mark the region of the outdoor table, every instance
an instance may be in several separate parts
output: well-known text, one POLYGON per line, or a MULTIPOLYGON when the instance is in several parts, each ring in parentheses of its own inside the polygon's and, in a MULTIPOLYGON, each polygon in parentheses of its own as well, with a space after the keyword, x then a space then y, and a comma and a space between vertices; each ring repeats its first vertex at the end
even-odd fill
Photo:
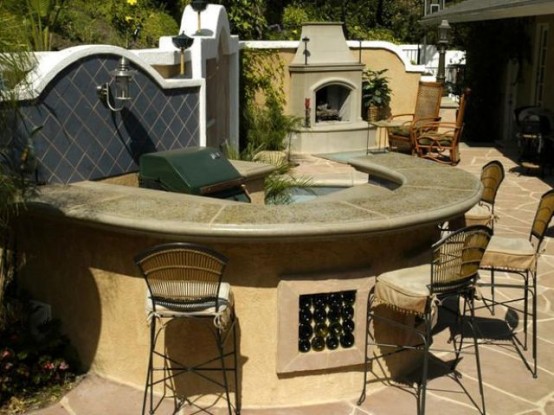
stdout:
MULTIPOLYGON (((369 123, 376 127, 376 143, 379 151, 387 150, 390 149, 388 138, 388 128, 399 127, 403 125, 406 121, 394 120, 380 120, 369 123)), ((369 154, 369 146, 368 144, 367 154, 369 154)))

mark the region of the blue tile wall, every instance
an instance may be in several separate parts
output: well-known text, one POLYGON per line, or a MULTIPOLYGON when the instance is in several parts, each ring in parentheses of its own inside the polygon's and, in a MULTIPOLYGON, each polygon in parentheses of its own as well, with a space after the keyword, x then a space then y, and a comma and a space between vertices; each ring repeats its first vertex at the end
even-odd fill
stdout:
POLYGON ((36 178, 40 183, 70 183, 78 181, 99 179, 137 171, 139 157, 144 153, 199 145, 199 87, 164 90, 145 72, 131 63, 132 69, 136 70, 131 87, 132 99, 121 112, 113 113, 98 98, 96 87, 111 79, 110 72, 116 68, 120 57, 113 55, 95 55, 69 66, 51 82, 36 101, 25 103, 22 109, 23 119, 20 125, 20 137, 27 137, 35 128, 41 127, 31 140, 38 163, 36 178))

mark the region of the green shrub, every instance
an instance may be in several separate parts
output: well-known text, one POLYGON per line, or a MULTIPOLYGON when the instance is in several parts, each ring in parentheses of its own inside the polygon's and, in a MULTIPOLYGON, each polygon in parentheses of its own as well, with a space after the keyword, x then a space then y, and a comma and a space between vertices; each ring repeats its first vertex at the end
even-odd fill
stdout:
POLYGON ((382 75, 389 70, 385 69, 375 71, 368 68, 363 71, 362 78, 362 100, 363 108, 366 109, 370 106, 373 106, 381 108, 387 107, 390 103, 392 91, 389 85, 389 78, 382 75))
POLYGON ((168 14, 162 11, 152 11, 145 19, 143 28, 138 43, 147 47, 153 47, 158 46, 159 38, 163 36, 177 35, 179 31, 179 27, 174 19, 168 14))

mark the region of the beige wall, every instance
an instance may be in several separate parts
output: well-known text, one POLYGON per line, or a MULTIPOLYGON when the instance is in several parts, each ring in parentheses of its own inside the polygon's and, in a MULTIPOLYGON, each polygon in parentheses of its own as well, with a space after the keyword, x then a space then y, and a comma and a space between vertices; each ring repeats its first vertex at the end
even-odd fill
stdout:
MULTIPOLYGON (((54 318, 61 318, 63 330, 77 349, 85 367, 99 374, 142 389, 146 371, 149 339, 145 308, 145 284, 134 265, 133 255, 163 240, 139 234, 125 234, 113 231, 96 229, 49 217, 34 217, 29 214, 21 225, 18 249, 24 259, 24 264, 20 272, 21 283, 35 298, 51 305, 54 318)), ((406 264, 420 262, 428 259, 420 247, 429 247, 437 235, 434 224, 426 228, 378 235, 361 235, 344 239, 313 242, 257 243, 206 241, 206 243, 230 258, 225 279, 232 284, 239 323, 241 390, 244 406, 270 406, 297 405, 348 398, 353 400, 359 394, 362 376, 360 364, 335 369, 277 375, 278 285, 283 275, 304 275, 307 280, 319 281, 316 274, 330 273, 340 280, 345 270, 369 269, 367 276, 368 289, 377 274, 406 264)), ((210 336, 200 328, 177 324, 171 327, 166 335, 166 345, 174 356, 189 356, 195 359, 203 358, 212 345, 210 336)), ((184 385, 194 394, 208 394, 219 391, 194 377, 184 385)), ((365 312, 365 301, 355 305, 365 312)))
MULTIPOLYGON (((390 86, 393 91, 391 102, 391 114, 408 113, 412 113, 414 109, 415 105, 418 84, 421 77, 421 72, 407 72, 404 64, 396 54, 389 50, 383 49, 363 49, 361 56, 362 63, 368 68, 375 70, 388 69, 385 76, 389 76, 390 86)), ((291 95, 290 84, 290 74, 288 70, 288 65, 294 58, 296 50, 292 49, 280 49, 276 51, 286 67, 283 81, 283 87, 287 99, 291 95)), ((290 104, 287 104, 287 110, 290 114, 290 104)), ((357 55, 358 51, 352 51, 357 55)))

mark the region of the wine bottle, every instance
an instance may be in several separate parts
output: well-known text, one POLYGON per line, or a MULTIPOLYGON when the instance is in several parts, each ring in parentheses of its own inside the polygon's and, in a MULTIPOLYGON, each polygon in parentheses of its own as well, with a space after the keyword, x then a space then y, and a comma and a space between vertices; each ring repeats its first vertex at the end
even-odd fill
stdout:
POLYGON ((299 312, 299 323, 304 324, 308 324, 311 322, 312 318, 312 314, 310 310, 308 309, 301 309, 299 312))
POLYGON ((299 339, 298 347, 300 352, 305 353, 309 351, 310 351, 311 347, 310 341, 301 339, 300 341, 299 339))
POLYGON ((311 325, 307 324, 300 324, 299 327, 299 339, 307 339, 309 340, 313 334, 313 329, 311 325))
POLYGON ((332 323, 329 328, 330 334, 333 336, 339 336, 343 331, 343 327, 340 322, 337 321, 332 323))
POLYGON ((353 346, 355 341, 354 336, 351 332, 345 332, 340 338, 340 343, 343 348, 349 348, 353 346))
POLYGON ((347 319, 342 322, 343 329, 347 332, 353 332, 355 327, 355 324, 353 320, 351 319, 347 319))
POLYGON ((329 330, 328 326, 324 323, 320 323, 315 325, 315 332, 316 336, 325 337, 328 335, 329 331, 329 330))
POLYGON ((329 336, 326 340, 326 345, 329 350, 333 350, 337 349, 339 345, 339 341, 338 337, 331 335, 333 336, 329 336))
POLYGON ((342 317, 344 320, 351 319, 354 315, 354 308, 350 305, 346 305, 348 306, 343 307, 342 313, 342 317))
POLYGON ((323 337, 319 336, 315 336, 312 340, 311 342, 311 346, 314 351, 322 351, 325 347, 325 340, 323 337))

